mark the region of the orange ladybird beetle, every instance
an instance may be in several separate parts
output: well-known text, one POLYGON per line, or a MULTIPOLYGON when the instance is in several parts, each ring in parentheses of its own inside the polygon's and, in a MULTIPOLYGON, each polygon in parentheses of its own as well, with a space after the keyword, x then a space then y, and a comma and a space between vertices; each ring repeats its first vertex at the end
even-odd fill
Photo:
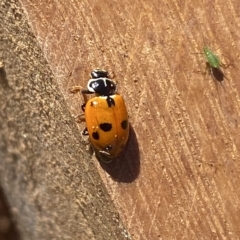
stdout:
POLYGON ((89 135, 90 142, 91 142, 98 158, 105 162, 111 162, 114 158, 118 156, 126 144, 129 136, 129 128, 128 115, 125 103, 121 95, 117 94, 117 85, 109 76, 108 72, 100 69, 96 69, 91 72, 91 78, 88 82, 87 89, 82 89, 81 91, 84 97, 85 102, 82 106, 85 116, 86 127, 81 134, 85 135, 89 135), (87 100, 86 94, 95 94, 94 97, 87 100))

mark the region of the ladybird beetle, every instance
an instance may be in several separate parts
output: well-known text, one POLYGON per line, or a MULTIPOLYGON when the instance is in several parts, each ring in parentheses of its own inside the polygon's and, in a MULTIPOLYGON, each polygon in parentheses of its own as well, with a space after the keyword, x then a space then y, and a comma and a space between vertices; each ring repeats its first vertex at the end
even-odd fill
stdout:
POLYGON ((91 142, 98 158, 102 161, 107 162, 111 162, 114 158, 118 156, 126 144, 129 136, 129 128, 128 115, 125 103, 121 95, 117 94, 117 85, 109 76, 108 72, 100 69, 96 69, 91 72, 91 78, 88 82, 87 89, 82 89, 81 91, 84 97, 85 102, 82 106, 85 116, 86 127, 83 132, 84 135, 89 135, 90 142, 91 142), (95 94, 95 96, 87 100, 86 94, 95 94))

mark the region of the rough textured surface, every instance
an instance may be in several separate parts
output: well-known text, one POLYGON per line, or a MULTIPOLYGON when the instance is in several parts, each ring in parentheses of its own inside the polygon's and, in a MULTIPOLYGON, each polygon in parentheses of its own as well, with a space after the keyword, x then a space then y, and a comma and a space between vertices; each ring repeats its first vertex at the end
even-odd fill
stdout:
MULTIPOLYGON (((40 51, 34 52, 34 58, 26 58, 23 54, 29 53, 29 43, 21 29, 18 10, 14 12, 15 19, 11 20, 11 14, 7 10, 9 24, 17 34, 7 39, 9 43, 6 53, 14 53, 15 58, 5 55, 5 59, 14 59, 14 62, 6 62, 8 85, 4 93, 2 127, 5 133, 2 144, 8 145, 6 154, 2 150, 7 171, 1 171, 1 179, 8 178, 10 184, 15 186, 14 196, 21 196, 17 207, 9 185, 4 185, 11 204, 23 214, 18 222, 32 229, 34 222, 29 216, 41 213, 42 218, 38 218, 42 226, 53 235, 58 226, 73 227, 70 216, 74 213, 86 230, 90 237, 98 239, 104 238, 107 230, 114 231, 115 222, 104 224, 107 228, 100 228, 99 223, 105 218, 110 221, 111 205, 104 187, 100 182, 96 185, 98 175, 94 167, 96 167, 119 214, 133 239, 239 239, 240 205, 239 171, 240 147, 239 127, 240 119, 240 87, 238 63, 240 50, 239 33, 240 4, 239 0, 225 1, 194 1, 142 1, 101 1, 86 0, 80 1, 38 1, 22 0, 21 3, 32 30, 48 63, 39 61, 43 57, 40 51), (68 112, 77 116, 82 99, 77 95, 69 94, 68 88, 77 84, 85 86, 90 71, 97 66, 115 72, 119 85, 119 90, 125 98, 129 111, 132 128, 130 140, 125 153, 113 163, 108 165, 100 164, 85 151, 85 145, 80 135, 80 131, 85 125, 80 123, 78 132, 68 112), (224 62, 233 64, 223 71, 228 79, 220 83, 212 80, 211 76, 200 74, 205 71, 204 56, 192 53, 201 52, 206 43, 216 51, 224 62), (95 205, 87 212, 82 210, 91 203, 91 198, 95 205), (91 222, 94 210, 98 212, 96 222, 91 222), (33 204, 25 198, 31 195, 35 197, 33 204), (33 153, 21 154, 26 149, 35 149, 33 153), (46 67, 47 63, 53 72, 54 78, 46 67), (35 59, 39 59, 37 64, 29 64, 35 59), (76 199, 80 202, 79 207, 75 205, 76 199), (98 201, 107 204, 100 206, 98 201), (56 203, 61 206, 55 210, 56 203), (66 200, 72 203, 66 206, 66 200), (16 44, 19 37, 21 44, 16 44), (48 196, 52 196, 50 204, 48 196), (95 238, 99 230, 99 238, 95 238)), ((31 32, 25 32, 26 36, 31 36, 31 32)))
POLYGON ((101 182, 100 177, 91 161, 85 161, 90 157, 85 150, 85 146, 73 118, 70 116, 52 73, 40 49, 37 41, 30 29, 18 1, 2 1, 0 11, 1 21, 0 58, 4 61, 5 67, 1 71, 0 103, 1 107, 0 118, 0 181, 11 207, 11 212, 19 230, 22 239, 126 239, 126 233, 111 202, 104 186, 101 182))

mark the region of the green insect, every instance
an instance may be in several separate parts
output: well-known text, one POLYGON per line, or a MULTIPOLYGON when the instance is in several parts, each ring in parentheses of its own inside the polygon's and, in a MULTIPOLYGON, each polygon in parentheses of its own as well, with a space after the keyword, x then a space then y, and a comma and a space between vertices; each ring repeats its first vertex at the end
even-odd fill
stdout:
POLYGON ((208 63, 209 63, 210 67, 215 68, 219 68, 221 64, 221 63, 218 56, 213 53, 210 49, 211 48, 205 47, 204 48, 204 54, 208 63))
POLYGON ((206 70, 204 74, 208 71, 209 73, 216 81, 221 82, 225 79, 224 78, 228 79, 223 72, 221 68, 226 68, 229 66, 227 65, 222 63, 219 58, 209 47, 205 46, 203 50, 203 53, 197 53, 200 54, 204 54, 206 61, 206 70))
POLYGON ((206 60, 206 67, 211 75, 214 79, 220 82, 224 80, 225 77, 227 80, 227 77, 226 77, 221 69, 221 67, 223 68, 227 68, 227 65, 226 65, 222 63, 217 55, 213 53, 209 47, 204 47, 204 52, 203 50, 206 60))

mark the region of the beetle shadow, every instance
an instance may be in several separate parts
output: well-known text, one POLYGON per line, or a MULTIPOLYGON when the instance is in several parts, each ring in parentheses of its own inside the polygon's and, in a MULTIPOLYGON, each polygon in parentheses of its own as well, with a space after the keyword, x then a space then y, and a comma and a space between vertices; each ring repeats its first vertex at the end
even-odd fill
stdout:
POLYGON ((113 159, 113 161, 109 163, 107 163, 100 161, 99 162, 101 166, 115 181, 120 182, 130 183, 134 181, 138 176, 140 172, 140 156, 138 144, 137 140, 136 135, 133 129, 130 124, 130 132, 128 141, 126 146, 124 150, 117 158, 113 159))

